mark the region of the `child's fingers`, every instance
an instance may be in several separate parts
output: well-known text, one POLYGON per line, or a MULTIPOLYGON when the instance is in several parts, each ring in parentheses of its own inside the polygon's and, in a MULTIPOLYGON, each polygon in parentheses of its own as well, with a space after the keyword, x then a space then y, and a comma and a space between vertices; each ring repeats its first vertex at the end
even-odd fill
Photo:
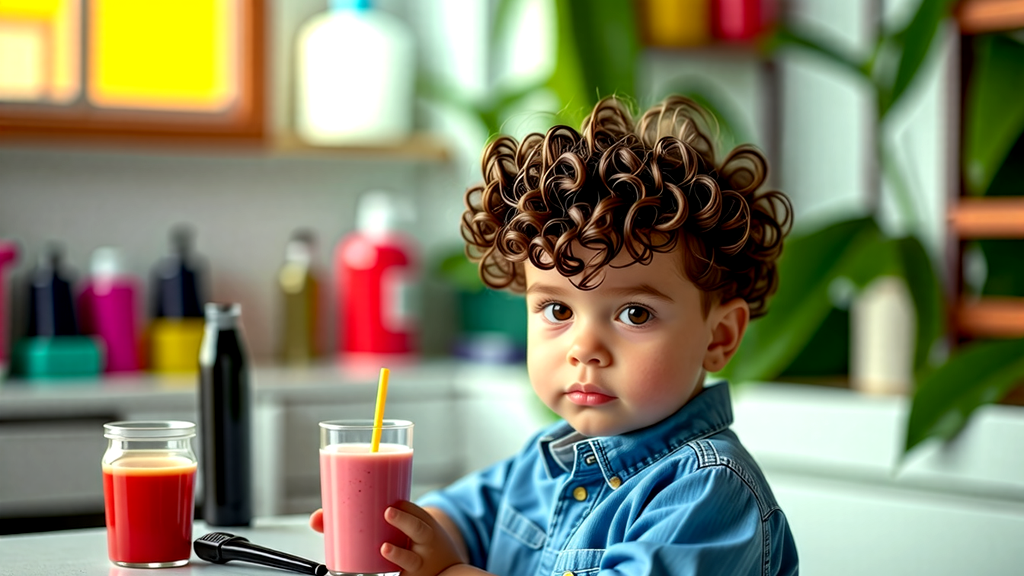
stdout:
POLYGON ((309 522, 310 527, 315 531, 322 533, 324 529, 323 526, 323 509, 318 509, 311 514, 309 522))
POLYGON ((401 510, 396 507, 388 507, 385 511, 385 521, 399 529, 411 539, 413 543, 420 544, 428 544, 433 538, 433 530, 426 522, 415 515, 407 511, 401 510))
POLYGON ((382 556, 387 560, 401 567, 403 571, 415 572, 422 567, 423 561, 419 555, 409 550, 404 549, 389 543, 383 543, 380 550, 382 556))

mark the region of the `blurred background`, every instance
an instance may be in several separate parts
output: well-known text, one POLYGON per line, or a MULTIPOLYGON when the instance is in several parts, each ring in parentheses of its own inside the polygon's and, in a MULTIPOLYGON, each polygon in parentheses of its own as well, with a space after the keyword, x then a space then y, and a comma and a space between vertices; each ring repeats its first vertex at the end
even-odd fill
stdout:
POLYGON ((463 253, 458 227, 464 190, 480 179, 479 154, 498 132, 520 137, 561 122, 576 127, 599 97, 618 94, 640 112, 670 94, 685 94, 707 107, 719 121, 722 155, 742 141, 760 146, 771 163, 770 185, 790 195, 796 224, 780 265, 781 285, 769 315, 753 324, 737 357, 721 375, 736 385, 737 429, 772 480, 810 573, 1012 573, 1024 560, 1014 543, 1024 537, 1024 339, 1024 2, 1017 0, 369 0, 206 0, 134 2, 127 0, 0 0, 0 379, 0 511, 3 533, 97 524, 95 479, 67 480, 100 457, 103 442, 96 425, 109 418, 195 414, 194 378, 205 300, 239 302, 268 443, 260 513, 294 513, 316 508, 315 460, 292 456, 292 446, 313 446, 316 420, 370 401, 363 365, 405 365, 395 389, 415 420, 431 421, 462 440, 456 455, 418 461, 417 478, 424 489, 513 452, 530 430, 552 418, 532 400, 523 366, 526 315, 517 296, 484 290, 463 253), (67 468, 23 467, 59 449, 67 468))

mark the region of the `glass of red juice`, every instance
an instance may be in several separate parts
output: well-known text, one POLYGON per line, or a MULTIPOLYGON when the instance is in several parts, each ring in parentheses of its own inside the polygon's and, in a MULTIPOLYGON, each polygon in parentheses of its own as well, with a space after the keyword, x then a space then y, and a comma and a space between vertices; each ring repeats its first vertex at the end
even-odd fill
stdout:
POLYGON ((188 563, 191 553, 195 476, 198 462, 190 444, 196 432, 195 423, 180 421, 107 422, 104 426, 104 434, 109 442, 102 461, 106 523, 109 558, 115 565, 132 568, 160 568, 180 566, 188 563))
POLYGON ((405 420, 383 420, 378 452, 372 452, 373 420, 338 420, 320 422, 320 465, 326 565, 332 575, 396 575, 401 571, 398 566, 383 558, 380 551, 385 541, 407 549, 410 543, 405 534, 384 521, 385 508, 410 498, 413 454, 413 424, 405 420))

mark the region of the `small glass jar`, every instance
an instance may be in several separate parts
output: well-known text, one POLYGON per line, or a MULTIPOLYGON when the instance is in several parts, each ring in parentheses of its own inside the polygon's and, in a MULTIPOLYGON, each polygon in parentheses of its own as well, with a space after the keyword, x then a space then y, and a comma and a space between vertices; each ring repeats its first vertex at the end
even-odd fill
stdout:
POLYGON ((102 460, 106 520, 109 559, 116 565, 133 568, 158 568, 180 566, 188 563, 191 553, 194 494, 197 460, 190 441, 196 434, 194 423, 181 421, 135 421, 104 424, 104 436, 110 441, 102 460))

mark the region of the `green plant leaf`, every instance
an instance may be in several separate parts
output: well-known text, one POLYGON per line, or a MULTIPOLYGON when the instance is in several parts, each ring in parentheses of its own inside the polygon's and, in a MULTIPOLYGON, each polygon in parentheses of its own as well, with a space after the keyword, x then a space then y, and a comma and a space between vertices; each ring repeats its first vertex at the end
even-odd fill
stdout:
POLYGON ((964 427, 973 411, 981 405, 996 402, 1024 378, 1024 339, 980 342, 967 345, 951 357, 948 362, 925 377, 918 386, 913 397, 910 414, 906 430, 905 454, 928 438, 951 439, 964 427))
POLYGON ((805 347, 810 339, 824 321, 833 306, 828 291, 833 280, 846 272, 854 255, 869 246, 876 246, 880 233, 872 218, 863 218, 839 222, 812 233, 788 238, 778 265, 780 287, 770 302, 768 314, 750 324, 738 351, 720 375, 737 382, 773 379, 783 372, 805 347))
POLYGON ((965 101, 965 126, 963 162, 964 181, 969 193, 978 195, 986 193, 993 179, 1024 129, 1024 68, 1024 45, 1000 35, 982 35, 973 38, 976 55, 972 75, 965 101))
POLYGON ((463 251, 459 249, 450 253, 442 258, 434 267, 439 277, 461 291, 474 293, 483 291, 485 287, 479 276, 477 264, 470 261, 463 251))
POLYGON ((899 64, 892 87, 881 87, 882 101, 880 102, 879 117, 882 118, 902 96, 913 81, 925 59, 941 22, 948 17, 956 0, 921 0, 918 9, 905 29, 893 38, 901 47, 899 64))
POLYGON ((556 15, 556 58, 554 71, 548 81, 548 86, 558 97, 563 107, 559 115, 563 123, 577 128, 588 110, 589 95, 585 87, 586 83, 577 46, 575 29, 572 23, 573 12, 571 3, 565 0, 555 1, 556 15))
POLYGON ((932 348, 936 342, 945 332, 945 305, 942 287, 933 267, 930 257, 919 239, 911 236, 895 240, 895 246, 899 255, 905 279, 914 303, 917 320, 917 328, 915 340, 914 368, 916 372, 925 368, 932 348))
POLYGON ((833 306, 820 326, 797 356, 784 370, 779 379, 786 381, 792 378, 841 376, 849 373, 850 347, 850 311, 833 306))
POLYGON ((572 22, 580 64, 586 84, 585 88, 592 92, 595 100, 614 93, 632 98, 635 92, 635 77, 636 63, 640 53, 640 46, 636 31, 638 26, 635 20, 635 10, 631 0, 603 0, 597 3, 590 0, 559 0, 572 3, 573 18, 572 22))
POLYGON ((673 93, 691 98, 714 116, 717 121, 721 133, 717 148, 720 154, 730 150, 739 143, 748 143, 761 144, 753 140, 752 131, 743 119, 742 115, 733 101, 722 89, 699 76, 685 76, 672 81, 667 84, 667 90, 662 94, 656 94, 654 99, 659 100, 673 93))
POLYGON ((556 66, 547 84, 559 98, 563 106, 560 116, 567 125, 578 126, 600 98, 614 94, 629 99, 634 97, 636 61, 641 53, 633 4, 628 0, 605 0, 594 2, 587 0, 556 0, 557 36, 556 66))
POLYGON ((829 42, 814 36, 811 32, 784 27, 779 27, 764 41, 763 48, 765 52, 770 53, 781 48, 790 47, 796 47, 805 49, 815 53, 854 74, 870 80, 870 76, 864 63, 857 62, 830 46, 829 42))
POLYGON ((488 46, 488 66, 493 69, 498 56, 502 53, 503 45, 511 36, 512 26, 515 22, 513 17, 516 9, 523 0, 498 0, 494 6, 494 14, 491 24, 488 46))

